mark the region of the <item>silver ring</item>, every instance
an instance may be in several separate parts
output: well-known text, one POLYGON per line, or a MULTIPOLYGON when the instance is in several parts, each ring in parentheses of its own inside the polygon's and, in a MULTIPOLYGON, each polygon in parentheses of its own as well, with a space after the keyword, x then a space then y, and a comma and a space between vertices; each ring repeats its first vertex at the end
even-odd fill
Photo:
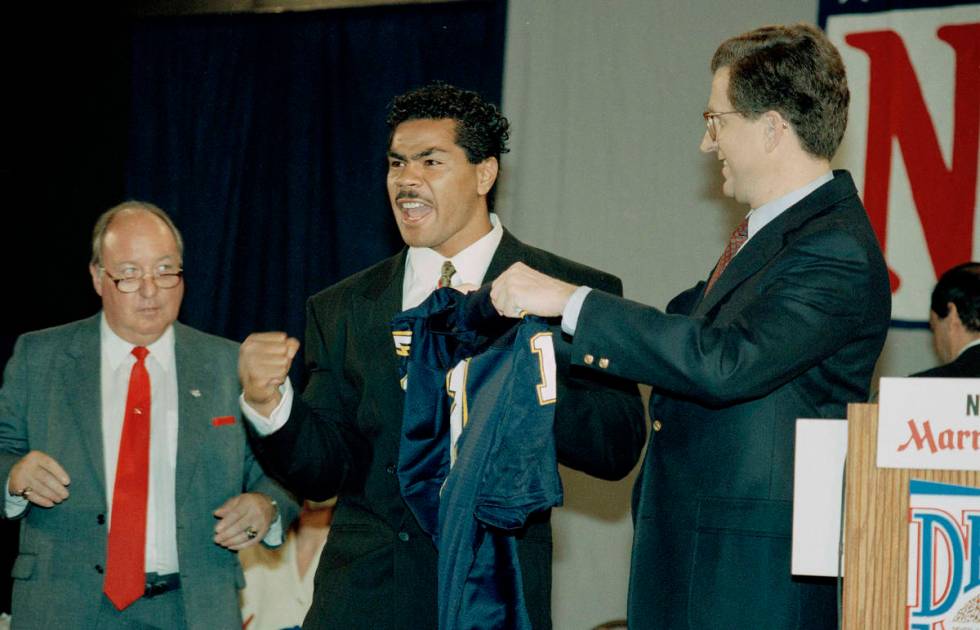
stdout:
POLYGON ((249 526, 245 531, 246 536, 250 540, 256 538, 258 534, 258 532, 253 526, 249 526))

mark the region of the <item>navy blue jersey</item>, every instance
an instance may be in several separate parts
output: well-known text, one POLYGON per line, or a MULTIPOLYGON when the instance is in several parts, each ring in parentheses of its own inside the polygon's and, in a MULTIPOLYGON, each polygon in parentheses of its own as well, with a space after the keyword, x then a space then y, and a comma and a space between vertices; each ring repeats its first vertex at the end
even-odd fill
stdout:
POLYGON ((437 290, 421 305, 395 316, 392 327, 405 390, 405 400, 398 470, 401 493, 422 527, 433 539, 439 551, 438 570, 439 626, 441 630, 488 628, 530 629, 514 537, 532 513, 562 504, 553 431, 557 385, 551 332, 542 320, 532 317, 514 320, 498 317, 489 300, 489 287, 466 296, 452 289, 437 290))

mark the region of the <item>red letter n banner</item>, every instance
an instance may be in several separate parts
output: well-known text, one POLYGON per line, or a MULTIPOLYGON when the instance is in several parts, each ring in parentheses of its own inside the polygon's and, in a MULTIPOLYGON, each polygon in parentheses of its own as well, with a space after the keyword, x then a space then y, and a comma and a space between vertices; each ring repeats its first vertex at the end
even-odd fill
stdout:
POLYGON ((892 321, 895 326, 915 327, 926 326, 930 293, 939 275, 954 265, 980 258, 978 208, 978 156, 980 152, 980 1, 945 2, 941 0, 820 0, 820 21, 831 40, 839 48, 847 69, 851 94, 848 128, 833 165, 852 172, 888 263, 893 297, 892 321))

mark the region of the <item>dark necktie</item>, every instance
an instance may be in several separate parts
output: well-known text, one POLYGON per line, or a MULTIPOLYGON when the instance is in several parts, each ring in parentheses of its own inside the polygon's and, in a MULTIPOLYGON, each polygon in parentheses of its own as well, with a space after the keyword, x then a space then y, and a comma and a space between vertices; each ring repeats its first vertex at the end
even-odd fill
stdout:
POLYGON ((453 264, 450 260, 445 260, 442 265, 440 278, 437 284, 437 288, 450 287, 453 275, 457 272, 453 264))
POLYGON ((124 421, 120 443, 111 511, 111 526, 108 539, 108 549, 103 590, 118 610, 122 610, 142 596, 145 589, 145 552, 149 463, 151 392, 149 376, 144 361, 149 351, 144 347, 136 347, 131 352, 137 359, 131 370, 124 421))
POLYGON ((707 283, 704 293, 706 295, 727 267, 735 255, 746 241, 748 236, 747 230, 748 226, 748 217, 745 217, 736 227, 731 235, 728 243, 707 283))

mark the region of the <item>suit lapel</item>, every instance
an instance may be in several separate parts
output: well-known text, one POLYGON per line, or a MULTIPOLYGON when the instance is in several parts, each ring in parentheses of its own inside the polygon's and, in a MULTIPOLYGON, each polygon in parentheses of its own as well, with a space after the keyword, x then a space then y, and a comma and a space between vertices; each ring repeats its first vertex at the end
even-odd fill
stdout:
POLYGON ((834 179, 819 188, 786 210, 770 222, 752 238, 733 259, 707 295, 703 297, 693 312, 693 316, 702 316, 709 312, 727 295, 756 273, 784 247, 788 235, 847 196, 853 194, 854 188, 852 180, 846 172, 836 171, 834 179))
POLYGON ((69 342, 64 354, 64 362, 60 368, 64 391, 67 395, 68 416, 75 425, 84 452, 98 485, 106 499, 105 463, 103 442, 101 402, 101 373, 100 316, 96 315, 83 322, 69 342))
POLYGON ((508 230, 504 229, 502 238, 492 258, 484 278, 483 283, 485 284, 495 279, 514 263, 521 260, 521 249, 524 245, 511 234, 508 230))
POLYGON ((178 438, 175 494, 178 506, 182 504, 182 497, 186 497, 190 492, 190 484, 195 469, 205 449, 208 429, 209 407, 215 392, 209 386, 213 381, 213 376, 209 372, 207 358, 196 355, 187 338, 188 329, 175 321, 174 326, 176 377, 178 393, 178 438))
POLYGON ((389 375, 397 385, 398 367, 389 325, 394 315, 402 310, 403 282, 407 249, 403 249, 401 253, 388 259, 387 264, 382 265, 377 272, 369 277, 362 291, 354 294, 351 315, 351 325, 354 332, 353 338, 363 341, 366 345, 364 356, 375 357, 377 374, 381 376, 389 375))

